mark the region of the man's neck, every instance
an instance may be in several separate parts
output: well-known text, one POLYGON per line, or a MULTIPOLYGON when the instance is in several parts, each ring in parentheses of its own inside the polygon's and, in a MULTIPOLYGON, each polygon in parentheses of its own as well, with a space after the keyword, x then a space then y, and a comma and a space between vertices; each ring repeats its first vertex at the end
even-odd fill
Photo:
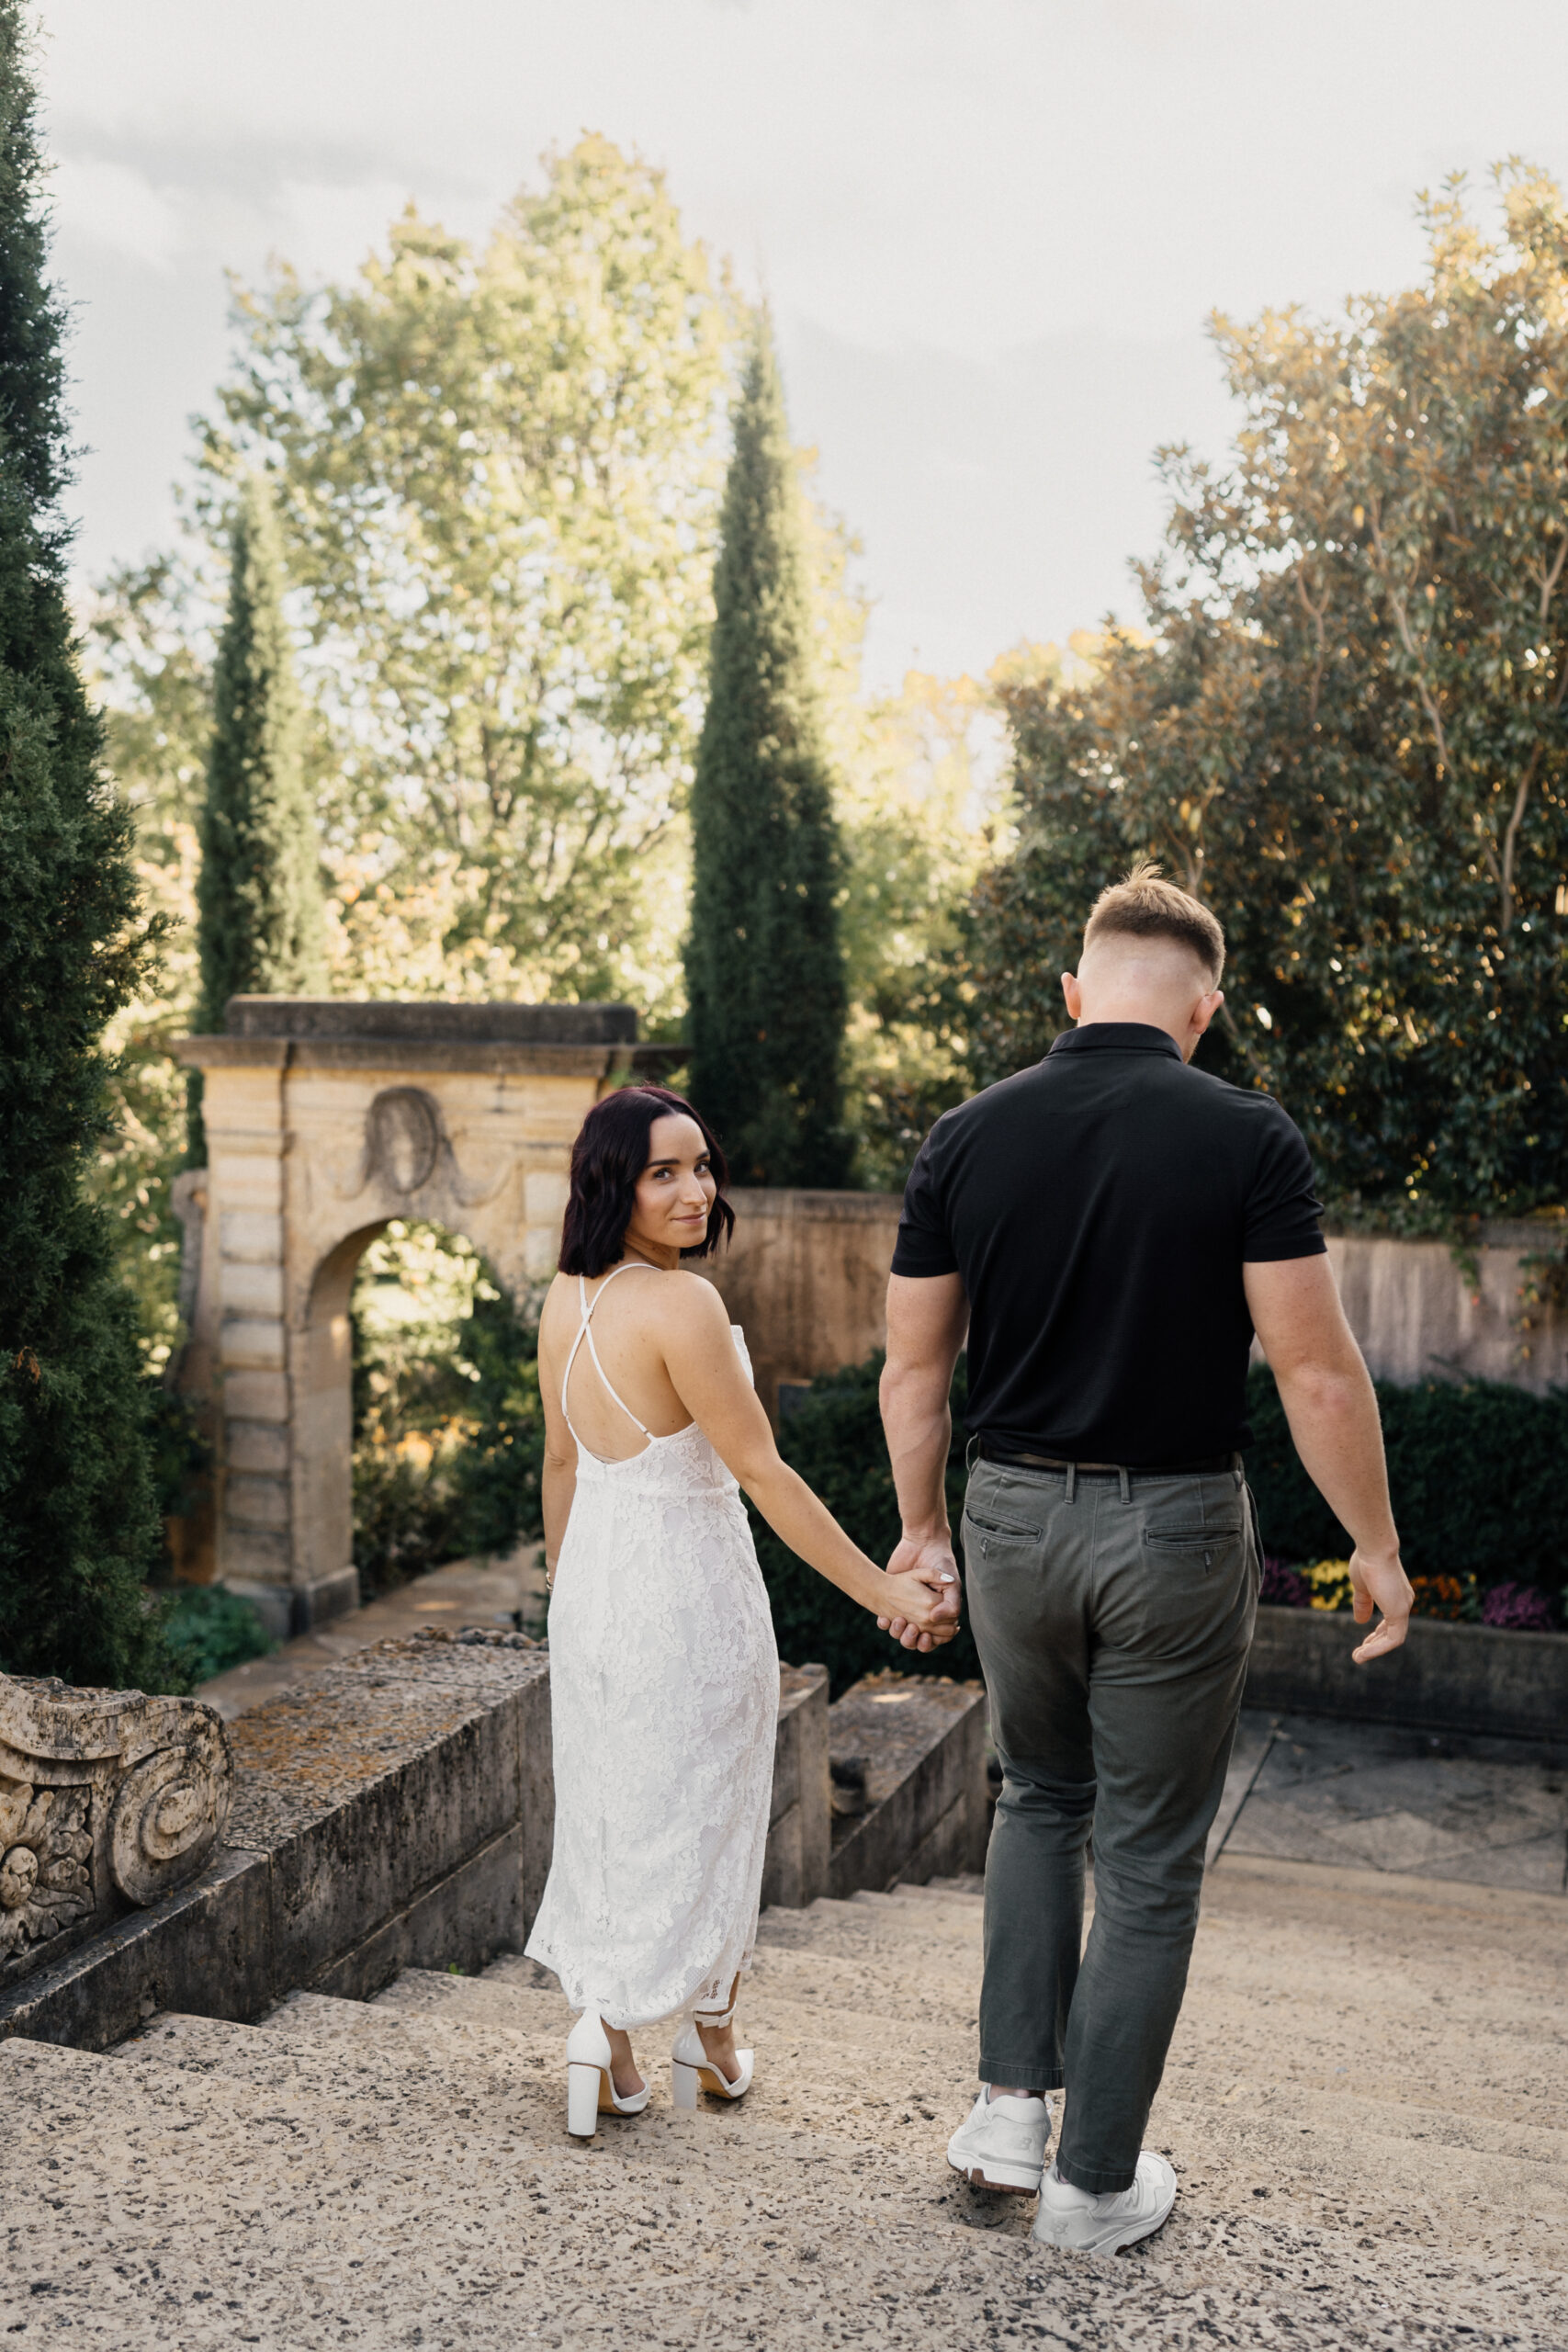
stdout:
POLYGON ((1199 1038, 1189 1023, 1179 1023, 1167 1013, 1145 1007, 1113 1007, 1081 1015, 1075 1025, 1081 1030, 1101 1025, 1135 1025, 1159 1030, 1173 1040, 1184 1062, 1190 1061, 1199 1038))

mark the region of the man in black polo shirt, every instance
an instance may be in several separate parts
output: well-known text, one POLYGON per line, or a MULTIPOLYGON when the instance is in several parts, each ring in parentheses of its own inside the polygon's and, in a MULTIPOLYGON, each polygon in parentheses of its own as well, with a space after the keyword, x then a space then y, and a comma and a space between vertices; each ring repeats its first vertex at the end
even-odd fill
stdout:
POLYGON ((963 1529, 967 1604, 985 1673, 1003 1782, 987 1867, 979 2098, 948 2155, 975 2182, 1041 2195, 1034 2235, 1081 2251, 1111 2252, 1160 2226, 1176 2195, 1172 2167, 1140 2143, 1183 1995, 1205 1860, 1239 1709, 1261 1564, 1240 1452, 1248 1442, 1244 1382, 1255 1329, 1274 1371, 1302 1460, 1352 1538, 1357 1623, 1384 1614, 1354 1656, 1365 1662, 1401 1643, 1411 1602, 1390 1509, 1375 1398, 1328 1269, 1305 1142, 1277 1102, 1188 1066, 1222 999, 1224 935, 1213 913, 1145 866, 1102 896, 1089 921, 1079 971, 1062 981, 1074 1023, 1043 1061, 947 1114, 931 1132, 910 1175, 890 1283, 883 1411, 905 1530, 892 1568, 953 1566, 943 1494, 951 1373, 967 1329, 971 1467, 963 1529), (1057 2158, 1042 2180, 1050 2119, 1043 2093, 1066 2086, 1057 2158), (1092 1825, 1096 1915, 1081 1960, 1086 1845, 1092 1825))

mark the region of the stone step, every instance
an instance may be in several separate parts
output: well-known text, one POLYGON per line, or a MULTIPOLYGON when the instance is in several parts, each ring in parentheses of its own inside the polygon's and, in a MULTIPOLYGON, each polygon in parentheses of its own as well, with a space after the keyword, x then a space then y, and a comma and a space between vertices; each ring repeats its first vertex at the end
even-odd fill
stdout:
POLYGON ((966 1906, 983 1901, 983 1878, 977 1876, 961 1882, 935 1879, 923 1883, 898 1883, 887 1892, 894 1897, 912 1899, 926 1903, 966 1906))
MULTIPOLYGON (((295 2079, 314 2070, 321 2081, 406 2074, 444 2095, 446 2074, 487 2085, 492 2078, 543 2098, 544 2130, 555 2131, 557 2104, 563 2098, 564 2042, 570 2014, 558 1993, 505 1985, 497 2003, 480 1982, 409 1973, 413 1979, 371 2005, 299 1996, 259 2030, 194 2018, 158 2018, 114 2054, 224 2070, 229 2065, 254 2079, 295 2079)), ((970 2102, 966 2073, 973 2056, 964 2036, 934 2037, 931 2030, 841 2010, 826 2017, 818 2006, 762 1997, 746 2012, 760 2061, 747 2112, 830 2136, 857 2133, 870 2119, 891 2118, 899 2131, 924 2125, 935 2156, 970 2102)), ((669 2105, 668 2048, 674 2030, 666 2024, 636 2038, 658 2106, 669 2105)))
MULTIPOLYGON (((1157 2104, 1150 2130, 1160 2144, 1185 2143, 1188 2161, 1220 2165, 1247 2197, 1259 2186, 1323 2219, 1353 2206, 1360 2227, 1374 2223, 1380 2198, 1398 2197, 1406 2231, 1507 2236, 1535 2215, 1568 2212, 1568 2133, 1492 2114, 1468 2092, 1464 2103, 1387 2082, 1372 2085, 1348 2072, 1318 2085, 1278 2083, 1252 2099, 1233 2098, 1234 2081, 1184 2080, 1157 2104), (1436 2179, 1429 2151, 1444 2151, 1436 2179)), ((907 1984, 895 2012, 865 2007, 865 1981, 836 1985, 822 1998, 813 1954, 764 1952, 742 1992, 741 2029, 760 2052, 755 2111, 829 2134, 882 2120, 900 2132, 923 2121, 945 2133, 960 2120, 970 2098, 975 2040, 967 2025, 909 2010, 907 1984)), ((558 2065, 566 2012, 558 1996, 496 1980, 494 1970, 474 1981, 411 1971, 375 2006, 523 2028, 526 2017, 547 2030, 540 2055, 558 2065)), ((657 2027, 637 2040, 658 2100, 666 2096, 662 2054, 668 2035, 657 2027)), ((926 1983, 919 1950, 913 1954, 915 1984, 926 1983)))
POLYGON ((274 2088, 287 2095, 395 2102, 402 2111, 422 2106, 472 2120, 474 2101, 481 2102, 488 2128, 541 2144, 556 2136, 548 2100, 545 2098, 545 2063, 507 2034, 382 2028, 379 2033, 346 2030, 321 2038, 283 2034, 194 2017, 157 2015, 135 2037, 106 2054, 112 2063, 156 2066, 274 2088))
MULTIPOLYGON (((547 2069, 506 2035, 478 2035, 425 2018, 379 2034, 343 2034, 315 2044, 194 2018, 154 2018, 141 2034, 113 2054, 117 2064, 191 2076, 199 2084, 247 2085, 277 2113, 281 2100, 294 2112, 341 2109, 345 2120, 361 2120, 370 2107, 395 2117, 398 2132, 475 2131, 505 2143, 510 2156, 543 2156, 574 2147, 565 2131, 565 2086, 560 2041, 552 2040, 547 2069)), ((887 2181, 897 2175, 905 2199, 921 2202, 944 2193, 951 2184, 933 2159, 931 2112, 907 2103, 838 2098, 810 2123, 796 2111, 773 2112, 761 2086, 746 2101, 745 2145, 755 2155, 785 2152, 799 2162, 803 2130, 810 2132, 811 2162, 846 2163, 858 2171, 871 2159, 887 2181)), ((661 2151, 655 2126, 691 2123, 672 2109, 666 2068, 654 2074, 654 2098, 637 2124, 607 2119, 600 2129, 606 2147, 621 2158, 634 2158, 628 2133, 639 2132, 635 2159, 639 2165, 671 2164, 673 2186, 688 2158, 685 2145, 661 2151)), ((716 2108, 716 2125, 734 2131, 739 2117, 716 2108)))
MULTIPOLYGON (((1172 2086, 1157 2105, 1153 2130, 1193 2171, 1204 2171, 1242 2198, 1262 2189, 1301 2219, 1377 2227, 1382 2201, 1397 2198, 1407 2234, 1506 2245, 1539 2215, 1568 2215, 1568 2135, 1426 2099, 1373 2095, 1345 2079, 1334 2087, 1278 2085, 1230 2115, 1230 2093, 1184 2094, 1172 2086), (1429 2151, 1444 2152, 1436 2177, 1429 2151)), ((502 2099, 506 2128, 546 2143, 558 2135, 564 2005, 557 1993, 416 1973, 388 1997, 361 2008, 357 2029, 339 2020, 361 2005, 305 2000, 295 2014, 332 2019, 295 2064, 266 2053, 287 2035, 188 2020, 161 2020, 126 2052, 264 2080, 310 2081, 336 2096, 375 2084, 444 2113, 457 2095, 502 2099), (350 2032, 357 2044, 352 2059, 343 2054, 350 2032)), ((967 2049, 865 2012, 829 2014, 759 1988, 750 2011, 762 2064, 746 2112, 759 2123, 841 2142, 870 2133, 891 2160, 917 2145, 933 2168, 968 2093, 954 2097, 967 2049)), ((669 2105, 661 2034, 645 2036, 641 2053, 654 2089, 653 2113, 669 2105)))
MULTIPOLYGON (((761 1960, 743 1985, 738 2023, 742 2043, 757 2050, 757 2081, 747 2103, 753 2110, 803 2129, 838 2132, 881 2114, 931 2128, 937 2155, 974 2097, 974 2041, 966 2019, 955 2024, 936 2007, 920 2014, 907 1994, 896 2011, 821 2001, 814 1985, 806 1998, 793 1970, 782 1984, 772 1979, 761 1960)), ((570 2016, 559 1997, 487 1978, 461 1981, 410 1973, 372 2006, 401 2016, 468 2020, 483 2031, 498 2026, 522 2035, 552 2072, 561 2066, 570 2016)), ((675 2028, 667 2022, 634 2033, 634 2046, 658 2101, 669 2096, 668 2055, 675 2028)), ((850 1997, 863 2004, 868 1990, 863 1982, 850 1997)))
POLYGON ((1559 2342, 1559 2274, 1518 2260, 1478 2264, 1383 2238, 1303 2228, 1292 2216, 1217 2211, 1194 2190, 1159 2238, 1114 2263, 1071 2262, 1027 2242, 1028 2205, 977 2199, 951 2177, 919 2187, 874 2145, 846 2157, 738 2113, 647 2119, 585 2149, 535 2154, 479 2119, 398 2114, 394 2104, 304 2095, 15 2041, 0 2052, 0 2190, 8 2273, 24 2288, 23 2317, 128 2352, 197 2352, 246 2341, 301 2352, 330 2345, 450 2345, 493 2352, 535 2341, 577 2345, 762 2343, 789 2351, 834 2340, 943 2352, 1031 2336, 1070 2346, 1292 2346, 1295 2352, 1466 2344, 1540 2352, 1559 2342))

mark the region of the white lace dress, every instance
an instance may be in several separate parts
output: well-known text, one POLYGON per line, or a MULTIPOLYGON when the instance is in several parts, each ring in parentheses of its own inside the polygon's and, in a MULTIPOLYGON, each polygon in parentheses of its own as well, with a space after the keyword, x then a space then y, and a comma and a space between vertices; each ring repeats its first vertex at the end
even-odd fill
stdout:
MULTIPOLYGON (((643 1452, 620 1462, 594 1457, 577 1436, 576 1495, 558 1559, 548 1621, 556 1818, 551 1868, 526 1952, 556 1973, 573 2008, 596 2008, 605 2023, 625 2030, 724 2001, 738 1970, 749 1966, 755 1937, 769 1814, 779 1691, 778 1659, 767 1595, 737 1483, 694 1424, 670 1437, 653 1438, 612 1389, 599 1363, 589 1319, 608 1282, 589 1300, 580 1279, 582 1320, 567 1366, 562 1399, 584 1337, 599 1379, 647 1441, 643 1452)), ((750 1367, 739 1326, 731 1329, 749 1377, 750 1367)))

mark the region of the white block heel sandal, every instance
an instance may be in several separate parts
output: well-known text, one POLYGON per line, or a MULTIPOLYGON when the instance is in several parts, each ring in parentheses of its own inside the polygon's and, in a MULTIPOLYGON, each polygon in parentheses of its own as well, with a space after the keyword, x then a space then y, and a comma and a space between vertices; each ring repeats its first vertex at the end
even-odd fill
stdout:
POLYGON ((597 2011, 587 2008, 573 2026, 567 2042, 568 2079, 568 2130, 570 2134, 589 2139, 594 2135, 601 2112, 629 2116, 640 2113, 648 2104, 649 2089, 646 2083, 641 2090, 623 2098, 614 2087, 611 2046, 597 2011))
POLYGON ((683 2021, 671 2052, 673 2105, 678 2109, 696 2109, 699 2091, 733 2102, 744 2098, 753 2080, 754 2054, 750 2049, 736 2052, 739 2072, 731 2082, 705 2052, 695 2027, 698 2022, 716 2030, 733 2021, 734 2007, 720 2011, 696 2010, 683 2021))

